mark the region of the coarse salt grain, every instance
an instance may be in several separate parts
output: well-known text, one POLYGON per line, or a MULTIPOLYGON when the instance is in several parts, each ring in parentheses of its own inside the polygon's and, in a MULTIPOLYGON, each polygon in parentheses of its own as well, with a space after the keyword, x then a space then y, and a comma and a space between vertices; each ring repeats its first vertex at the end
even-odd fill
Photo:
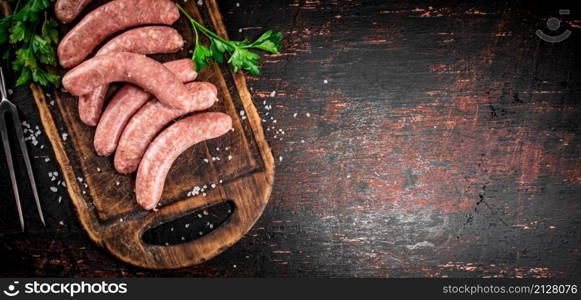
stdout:
POLYGON ((328 82, 328 80, 326 79, 322 82, 325 84, 329 83, 328 82))
POLYGON ((275 97, 276 95, 276 91, 272 91, 270 94, 270 97, 275 97))
POLYGON ((56 193, 57 191, 58 193, 58 189, 56 187, 52 186, 50 188, 51 191, 56 193))

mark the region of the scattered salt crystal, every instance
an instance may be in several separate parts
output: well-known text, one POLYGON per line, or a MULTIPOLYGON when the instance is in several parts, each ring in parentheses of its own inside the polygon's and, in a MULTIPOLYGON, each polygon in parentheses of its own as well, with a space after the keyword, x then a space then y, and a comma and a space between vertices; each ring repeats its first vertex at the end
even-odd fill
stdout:
POLYGON ((167 242, 166 241, 165 246, 169 246, 169 243, 167 242))
POLYGON ((208 215, 208 211, 207 210, 203 210, 202 214, 203 212, 203 215, 208 215))
POLYGON ((302 142, 300 143, 305 143, 304 139, 300 141, 302 142))
POLYGON ((283 162, 281 161, 283 161, 283 157, 281 156, 279 156, 279 161, 283 162))
POLYGON ((207 159, 203 159, 204 162, 207 163, 210 161, 207 159))
POLYGON ((64 226, 64 222, 62 221, 63 220, 59 221, 59 224, 62 226, 64 226))
POLYGON ((125 221, 124 220, 123 218, 119 218, 121 219, 119 220, 121 223, 125 221))
POLYGON ((98 167, 96 168, 97 172, 101 172, 101 169, 98 167))
POLYGON ((242 32, 242 28, 241 27, 238 31, 241 33, 242 32))
POLYGON ((79 182, 83 182, 83 178, 81 177, 77 177, 77 179, 79 182))
POLYGON ((202 0, 198 0, 197 3, 198 6, 203 6, 203 1, 202 0))
POLYGON ((202 214, 197 214, 198 218, 202 218, 202 214))
POLYGON ((48 157, 44 159, 45 162, 49 162, 50 161, 50 157, 49 159, 48 157))
POLYGON ((220 183, 222 183, 224 181, 220 179, 219 182, 220 183))
POLYGON ((185 237, 183 235, 181 238, 182 241, 185 241, 185 237))
POLYGON ((295 119, 297 117, 298 113, 294 113, 293 116, 295 119))
POLYGON ((62 133, 62 137, 63 141, 66 141, 68 137, 68 134, 66 133, 62 133))
POLYGON ((245 115, 245 111, 243 110, 240 111, 240 116, 244 116, 245 115))
POLYGON ((240 3, 238 2, 236 2, 236 7, 240 7, 240 3))
POLYGON ((211 230, 214 226, 213 224, 212 224, 210 224, 208 225, 211 230))
POLYGON ((237 268, 237 265, 235 264, 234 263, 233 268, 237 268))
POLYGON ((120 181, 116 181, 116 185, 119 186, 120 185, 120 181))
POLYGON ((13 90, 12 89, 8 89, 7 91, 9 95, 12 95, 13 94, 13 90))
POLYGON ((44 149, 44 145, 42 145, 41 144, 40 149, 44 149))
POLYGON ((54 100, 53 100, 48 103, 52 106, 54 106, 54 102, 55 104, 54 100))
POLYGON ((228 158, 228 160, 231 160, 232 159, 232 155, 229 155, 228 158))
POLYGON ((171 227, 170 230, 171 231, 173 232, 174 231, 174 227, 171 227))
POLYGON ((190 191, 187 193, 187 197, 191 197, 192 196, 192 192, 190 191))
POLYGON ((275 97, 276 95, 276 91, 272 91, 270 94, 270 97, 275 97))
POLYGON ((58 193, 58 189, 56 187, 52 186, 50 188, 51 191, 56 193, 57 191, 58 193))
POLYGON ((310 113, 307 112, 306 115, 308 117, 312 116, 310 114, 310 113))
POLYGON ((84 189, 82 192, 83 195, 87 193, 86 192, 84 189))
POLYGON ((66 182, 63 181, 61 184, 63 187, 66 187, 66 182))
POLYGON ((204 193, 201 195, 205 197, 205 196, 208 194, 204 193))
POLYGON ((328 80, 326 79, 322 82, 325 84, 329 83, 328 82, 328 80))
POLYGON ((188 222, 186 225, 185 223, 185 228, 189 228, 190 224, 188 222))
POLYGON ((204 232, 200 231, 197 233, 201 236, 204 234, 202 233, 204 232))
POLYGON ((58 201, 58 203, 61 203, 62 199, 62 196, 59 196, 58 201))
POLYGON ((216 186, 216 184, 211 184, 211 188, 215 188, 216 186))

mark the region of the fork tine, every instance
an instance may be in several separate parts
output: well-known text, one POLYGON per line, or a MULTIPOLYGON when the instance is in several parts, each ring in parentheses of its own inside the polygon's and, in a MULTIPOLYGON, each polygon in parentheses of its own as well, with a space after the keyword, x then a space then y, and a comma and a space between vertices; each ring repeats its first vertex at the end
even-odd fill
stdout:
MULTIPOLYGON (((0 131, 2 138, 4 150, 6 157, 7 162, 10 176, 18 213, 21 226, 21 230, 24 231, 24 222, 20 199, 15 175, 10 146, 6 123, 5 115, 5 111, 0 109, 0 131)), ((6 100, 2 100, 4 106, 6 100)))
POLYGON ((46 226, 44 218, 43 213, 38 194, 34 176, 32 169, 31 163, 23 133, 22 126, 16 106, 9 102, 10 106, 10 111, 14 125, 15 130, 19 145, 24 158, 25 164, 35 200, 35 202, 40 219, 43 225, 46 226))

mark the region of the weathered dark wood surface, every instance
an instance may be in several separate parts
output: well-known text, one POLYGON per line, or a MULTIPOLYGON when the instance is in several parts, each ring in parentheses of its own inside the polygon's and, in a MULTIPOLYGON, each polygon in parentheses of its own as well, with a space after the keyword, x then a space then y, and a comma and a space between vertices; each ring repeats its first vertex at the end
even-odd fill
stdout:
MULTIPOLYGON (((221 255, 202 265, 173 271, 148 271, 125 265, 91 243, 81 227, 63 188, 53 194, 47 172, 58 171, 44 134, 39 137, 40 145, 30 146, 49 226, 45 229, 38 225, 29 192, 24 194, 29 230, 25 235, 18 232, 18 224, 7 175, 0 176, 0 274, 7 276, 120 276, 397 277, 437 276, 466 277, 496 276, 500 277, 573 276, 581 275, 581 145, 580 141, 581 49, 578 11, 565 18, 574 35, 560 44, 544 43, 533 34, 552 15, 556 15, 562 3, 548 2, 539 8, 523 2, 471 2, 448 4, 444 2, 366 1, 319 2, 315 1, 252 1, 220 1, 225 21, 232 38, 255 36, 267 27, 282 30, 286 36, 284 53, 263 58, 263 75, 248 78, 255 103, 259 108, 277 163, 274 190, 263 217, 245 238, 221 255)), ((21 107, 24 119, 34 125, 39 124, 36 109, 27 89, 18 89, 14 97, 21 107)))

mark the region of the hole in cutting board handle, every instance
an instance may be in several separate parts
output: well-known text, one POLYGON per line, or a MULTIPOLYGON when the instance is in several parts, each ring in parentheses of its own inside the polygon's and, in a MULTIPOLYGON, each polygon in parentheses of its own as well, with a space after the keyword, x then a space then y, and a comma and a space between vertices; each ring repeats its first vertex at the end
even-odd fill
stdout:
POLYGON ((178 218, 161 224, 146 230, 141 237, 144 243, 152 245, 163 246, 170 246, 185 243, 196 240, 208 234, 223 224, 231 216, 235 209, 235 204, 231 201, 225 201, 211 206, 196 210, 178 218))

